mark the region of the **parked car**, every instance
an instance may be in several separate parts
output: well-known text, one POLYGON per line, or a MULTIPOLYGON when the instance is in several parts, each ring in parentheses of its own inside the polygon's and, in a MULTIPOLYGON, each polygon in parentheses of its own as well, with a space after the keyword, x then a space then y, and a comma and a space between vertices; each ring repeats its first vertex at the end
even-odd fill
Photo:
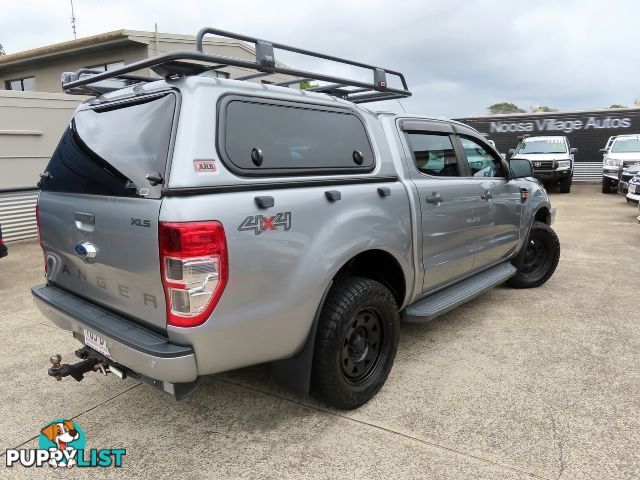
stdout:
POLYGON ((626 195, 628 191, 628 187, 629 183, 634 176, 640 171, 640 163, 636 163, 625 167, 620 167, 618 173, 618 193, 626 195))
POLYGON ((620 168, 624 168, 640 162, 640 134, 635 134, 631 135, 621 135, 613 137, 609 140, 606 147, 600 150, 603 154, 603 168, 602 193, 610 193, 613 188, 617 188, 619 180, 619 173, 620 168))
POLYGON ((520 143, 516 149, 509 150, 509 154, 516 159, 528 159, 534 166, 534 177, 547 184, 559 184, 561 193, 569 193, 571 188, 574 164, 574 156, 577 152, 577 148, 571 148, 568 138, 564 136, 526 136, 520 143))
POLYGON ((636 203, 640 202, 640 165, 636 172, 636 173, 633 177, 629 182, 628 187, 628 192, 626 195, 627 201, 630 202, 636 203))
POLYGON ((39 231, 45 255, 46 284, 31 288, 35 303, 44 316, 82 342, 79 364, 63 364, 59 355, 53 355, 49 376, 81 378, 94 369, 137 378, 180 399, 194 389, 198 377, 268 361, 275 381, 299 392, 309 392, 331 406, 348 410, 362 405, 379 391, 390 372, 397 350, 400 320, 425 323, 505 281, 514 288, 539 287, 553 275, 560 257, 560 243, 551 226, 555 213, 528 160, 512 159, 508 165, 478 131, 461 123, 408 114, 375 113, 360 104, 374 100, 409 96, 403 75, 367 65, 375 81, 367 83, 276 65, 272 43, 256 39, 256 62, 202 53, 204 34, 230 35, 210 28, 198 33, 199 52, 173 52, 80 80, 75 73, 66 75, 65 91, 79 93, 103 80, 152 66, 164 76, 153 79, 85 101, 76 112, 42 176, 38 210, 39 231), (293 76, 281 86, 212 77, 212 66, 229 65, 293 76), (285 88, 297 78, 331 82, 312 91, 285 88), (398 77, 403 88, 387 87, 386 75, 398 77))
POLYGON ((2 233, 1 224, 0 227, 0 258, 2 258, 8 255, 8 249, 6 245, 3 240, 2 233))

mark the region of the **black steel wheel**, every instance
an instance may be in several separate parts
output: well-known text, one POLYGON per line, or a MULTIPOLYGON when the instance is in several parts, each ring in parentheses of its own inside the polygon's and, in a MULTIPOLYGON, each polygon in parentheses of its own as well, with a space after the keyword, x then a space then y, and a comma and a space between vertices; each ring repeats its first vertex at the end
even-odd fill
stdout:
POLYGON ((375 396, 382 387, 392 367, 397 348, 399 328, 399 315, 396 302, 389 289, 375 280, 350 276, 342 276, 337 278, 325 301, 318 325, 312 371, 312 395, 331 406, 341 409, 351 409, 359 407, 375 396))
POLYGON ((517 273, 506 282, 511 286, 517 288, 531 288, 539 286, 545 283, 554 273, 559 261, 560 255, 560 243, 558 238, 553 229, 544 223, 535 221, 531 229, 528 240, 524 247, 524 252, 515 265, 517 269, 517 273))
POLYGON ((346 330, 340 354, 340 364, 346 380, 355 385, 365 382, 380 360, 381 346, 384 340, 384 324, 379 313, 376 308, 365 308, 355 315, 346 330))

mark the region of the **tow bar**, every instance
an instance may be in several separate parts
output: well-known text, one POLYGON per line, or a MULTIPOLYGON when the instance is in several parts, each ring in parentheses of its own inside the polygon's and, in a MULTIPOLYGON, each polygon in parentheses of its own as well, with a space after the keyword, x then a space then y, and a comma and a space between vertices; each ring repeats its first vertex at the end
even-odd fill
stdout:
POLYGON ((109 365, 101 355, 85 346, 75 352, 75 356, 83 360, 75 364, 61 364, 62 360, 61 355, 57 354, 50 357, 50 361, 53 365, 48 370, 48 375, 54 377, 58 382, 64 377, 70 376, 79 382, 84 378, 84 374, 94 371, 98 371, 105 375, 109 372, 109 365))

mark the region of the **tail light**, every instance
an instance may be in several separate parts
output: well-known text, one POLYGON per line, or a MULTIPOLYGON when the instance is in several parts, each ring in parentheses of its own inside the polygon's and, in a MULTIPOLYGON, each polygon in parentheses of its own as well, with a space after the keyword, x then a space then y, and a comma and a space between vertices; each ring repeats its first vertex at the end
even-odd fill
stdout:
POLYGON ((215 308, 226 286, 228 275, 228 262, 226 238, 223 226, 218 222, 211 222, 159 223, 159 239, 162 280, 164 285, 167 309, 167 324, 180 327, 192 327, 200 325, 206 321, 215 308))

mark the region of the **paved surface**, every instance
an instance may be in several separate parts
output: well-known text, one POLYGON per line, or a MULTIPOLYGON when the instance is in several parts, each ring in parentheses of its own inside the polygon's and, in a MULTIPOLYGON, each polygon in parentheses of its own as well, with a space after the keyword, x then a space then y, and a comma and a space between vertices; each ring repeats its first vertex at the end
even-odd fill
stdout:
POLYGON ((78 384, 68 378, 59 384, 46 376, 49 355, 58 352, 68 359, 79 345, 67 334, 50 325, 34 310, 28 288, 42 279, 42 255, 36 242, 10 246, 10 256, 0 261, 0 408, 1 420, 0 452, 15 446, 34 447, 40 427, 55 418, 74 418, 86 431, 88 448, 127 448, 123 470, 66 471, 6 469, 1 457, 0 477, 17 478, 119 478, 287 478, 570 479, 640 479, 640 332, 635 291, 640 253, 640 226, 634 221, 639 212, 618 195, 601 195, 596 186, 581 186, 569 195, 553 195, 558 214, 555 227, 562 242, 562 257, 556 275, 540 289, 524 291, 501 287, 429 324, 403 326, 397 360, 385 388, 371 403, 352 413, 337 412, 272 386, 262 366, 207 378, 202 389, 187 401, 177 403, 134 381, 93 375, 78 384))

